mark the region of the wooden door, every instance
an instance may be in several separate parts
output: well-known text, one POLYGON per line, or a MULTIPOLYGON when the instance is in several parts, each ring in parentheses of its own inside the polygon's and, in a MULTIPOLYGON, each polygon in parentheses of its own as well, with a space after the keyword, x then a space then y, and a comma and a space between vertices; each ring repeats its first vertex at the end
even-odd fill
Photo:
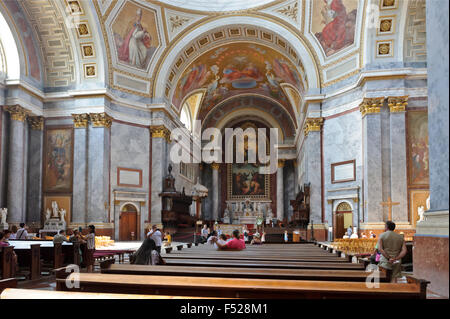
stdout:
POLYGON ((336 219, 334 234, 335 232, 335 238, 341 238, 343 237, 345 232, 344 223, 344 214, 340 213, 339 214, 337 211, 335 221, 336 219))
POLYGON ((119 240, 122 241, 126 241, 137 240, 137 213, 135 209, 130 209, 126 210, 127 207, 124 208, 126 209, 122 211, 120 216, 119 235, 119 240))

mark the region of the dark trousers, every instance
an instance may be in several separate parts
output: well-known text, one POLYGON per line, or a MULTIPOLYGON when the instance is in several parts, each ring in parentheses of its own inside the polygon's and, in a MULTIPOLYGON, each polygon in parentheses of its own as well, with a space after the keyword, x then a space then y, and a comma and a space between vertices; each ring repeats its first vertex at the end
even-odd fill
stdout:
POLYGON ((161 246, 156 246, 156 250, 160 255, 161 253, 161 246))

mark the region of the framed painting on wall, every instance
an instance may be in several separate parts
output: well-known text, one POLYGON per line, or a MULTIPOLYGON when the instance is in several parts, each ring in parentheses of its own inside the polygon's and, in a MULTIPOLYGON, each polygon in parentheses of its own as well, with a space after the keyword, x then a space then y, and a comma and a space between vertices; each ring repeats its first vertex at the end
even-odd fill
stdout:
POLYGON ((235 199, 247 199, 247 198, 255 200, 262 199, 269 199, 270 183, 269 174, 259 174, 259 165, 247 163, 243 163, 241 164, 228 164, 228 198, 232 200, 235 199))
POLYGON ((45 193, 52 193, 56 192, 61 193, 72 193, 73 167, 73 128, 69 126, 67 127, 50 127, 45 129, 44 146, 44 163, 43 172, 44 176, 43 181, 43 188, 45 193))
POLYGON ((72 219, 71 216, 71 196, 55 195, 47 195, 49 196, 44 196, 44 200, 43 213, 42 220, 46 219, 45 215, 47 208, 51 210, 52 212, 52 202, 55 201, 58 205, 58 210, 64 209, 66 210, 65 221, 68 226, 72 219))
POLYGON ((429 182, 429 157, 428 134, 428 117, 426 111, 413 111, 408 110, 407 115, 407 137, 408 141, 407 145, 408 149, 408 183, 410 187, 415 187, 428 188, 429 182))

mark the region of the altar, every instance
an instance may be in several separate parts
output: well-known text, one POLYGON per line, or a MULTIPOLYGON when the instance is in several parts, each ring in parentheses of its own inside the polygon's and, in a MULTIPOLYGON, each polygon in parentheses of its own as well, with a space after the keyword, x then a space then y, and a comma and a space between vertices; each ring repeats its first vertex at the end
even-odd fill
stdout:
POLYGON ((257 201, 253 201, 250 199, 243 200, 232 200, 226 201, 227 204, 223 215, 222 222, 226 224, 252 224, 257 225, 258 221, 265 220, 268 218, 273 218, 273 215, 271 207, 272 202, 269 200, 257 201))

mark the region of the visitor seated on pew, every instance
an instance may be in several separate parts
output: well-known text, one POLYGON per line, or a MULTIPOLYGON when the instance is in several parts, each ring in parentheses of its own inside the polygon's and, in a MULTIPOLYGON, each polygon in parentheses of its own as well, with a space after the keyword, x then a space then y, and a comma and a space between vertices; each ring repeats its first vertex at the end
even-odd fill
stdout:
POLYGON ((254 237, 251 242, 251 245, 261 245, 262 243, 261 238, 259 234, 260 233, 258 233, 254 235, 254 237))
POLYGON ((210 245, 214 245, 216 240, 217 240, 217 236, 218 236, 216 231, 214 230, 208 235, 206 243, 210 245))
POLYGON ((61 243, 67 241, 67 238, 65 234, 65 230, 59 230, 58 234, 55 235, 53 239, 53 243, 61 243))
POLYGON ((130 264, 147 265, 162 265, 166 263, 159 253, 156 248, 156 244, 154 240, 150 238, 146 238, 141 246, 137 251, 137 252, 130 256, 130 264))
POLYGON ((386 221, 385 232, 380 235, 377 245, 378 250, 381 254, 379 266, 386 269, 392 270, 392 282, 397 282, 397 278, 401 277, 401 259, 406 255, 407 251, 406 245, 403 236, 394 232, 396 226, 394 222, 390 221, 386 221))
POLYGON ((165 233, 163 245, 166 247, 170 247, 172 242, 172 238, 169 232, 167 230, 165 233))
POLYGON ((234 238, 226 243, 227 244, 220 244, 218 240, 216 238, 215 242, 219 249, 224 250, 242 250, 246 248, 245 243, 243 239, 239 239, 240 234, 239 233, 239 229, 238 231, 237 229, 233 231, 233 236, 234 238))
MULTIPOLYGON (((11 231, 9 230, 5 230, 5 232, 0 232, 0 247, 6 247, 10 246, 10 243, 7 241, 9 240, 11 235, 11 231)), ((15 266, 15 270, 18 271, 18 261, 16 253, 13 250, 13 261, 15 266)))
POLYGON ((16 225, 12 225, 11 230, 11 234, 9 239, 16 239, 16 236, 18 229, 16 225))
POLYGON ((27 239, 28 235, 27 227, 25 223, 20 223, 20 227, 16 234, 16 239, 27 239))

